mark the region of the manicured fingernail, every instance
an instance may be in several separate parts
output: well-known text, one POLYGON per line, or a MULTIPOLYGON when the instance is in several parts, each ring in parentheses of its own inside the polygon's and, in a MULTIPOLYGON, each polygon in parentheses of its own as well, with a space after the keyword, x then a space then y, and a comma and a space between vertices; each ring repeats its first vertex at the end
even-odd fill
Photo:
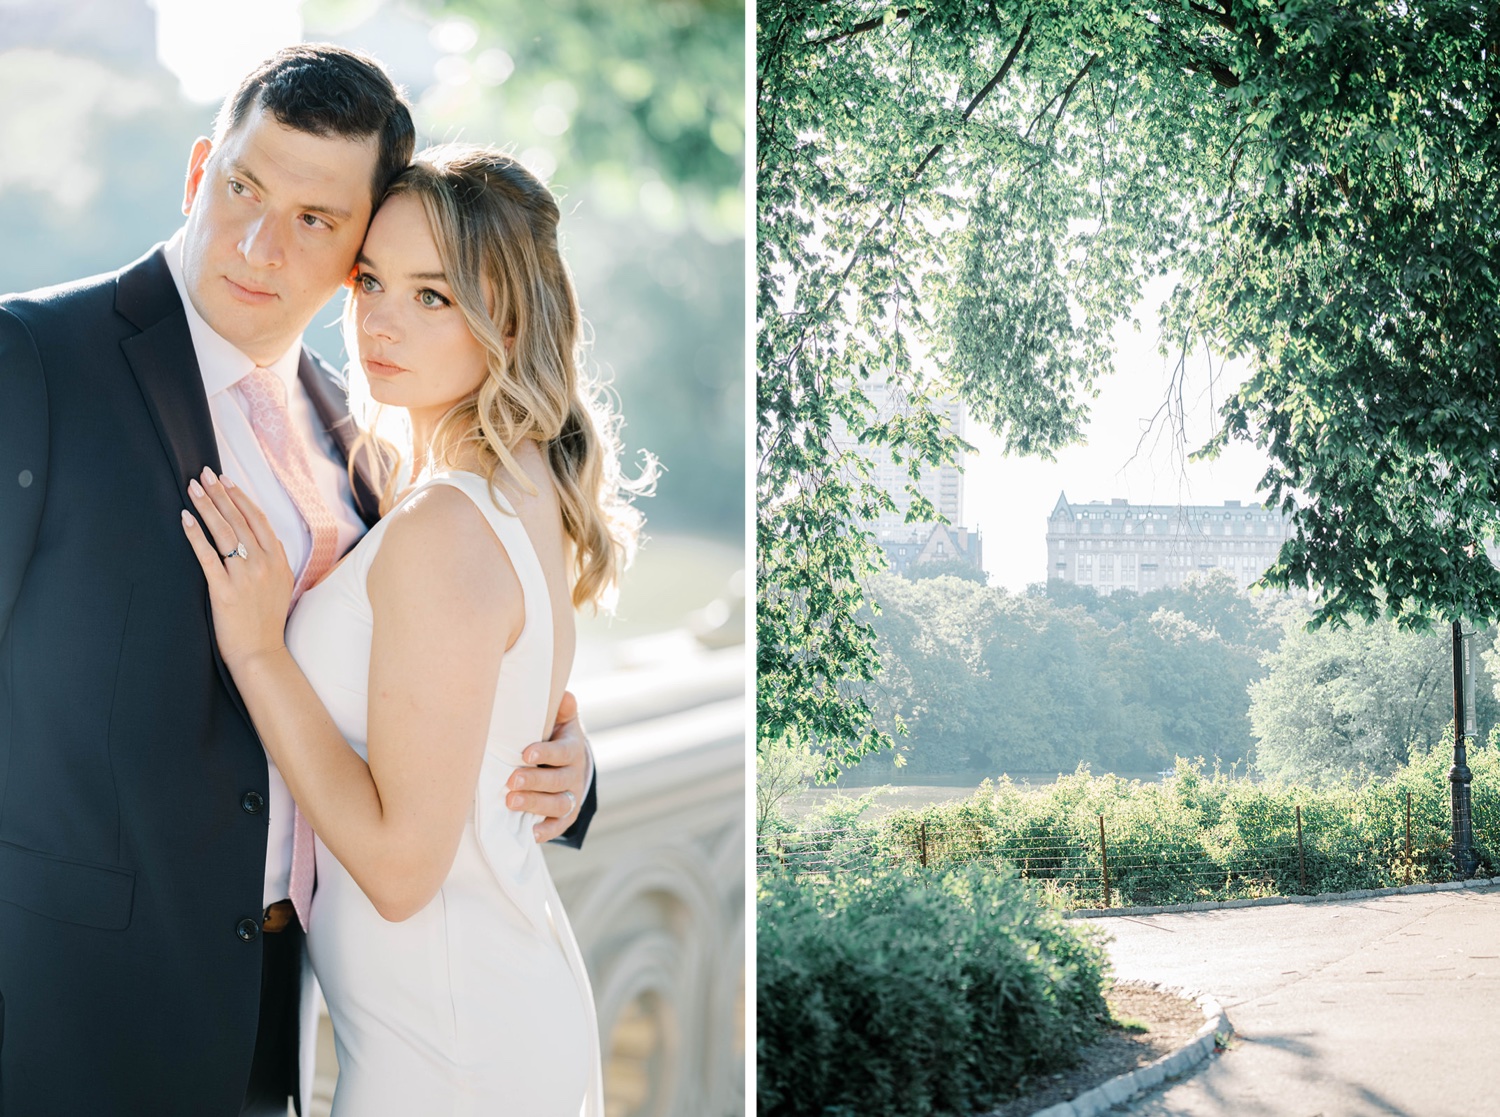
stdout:
POLYGON ((233 483, 229 477, 226 475, 219 478, 223 485, 226 489, 235 487, 233 483))
POLYGON ((535 764, 537 761, 538 755, 534 749, 527 750, 522 756, 528 764, 535 764))
POLYGON ((192 527, 195 522, 193 515, 188 510, 184 509, 181 514, 183 526, 188 528, 192 527))
POLYGON ((522 804, 522 797, 514 794, 507 797, 507 806, 512 809, 519 809, 522 804))
POLYGON ((203 476, 206 484, 210 486, 215 485, 218 480, 213 471, 206 466, 203 471, 203 476))
POLYGON ((524 774, 517 773, 515 776, 515 781, 514 785, 516 789, 524 789, 527 785, 527 780, 524 774))
POLYGON ((205 495, 203 488, 199 485, 198 481, 195 479, 190 481, 188 488, 191 495, 201 498, 205 495))

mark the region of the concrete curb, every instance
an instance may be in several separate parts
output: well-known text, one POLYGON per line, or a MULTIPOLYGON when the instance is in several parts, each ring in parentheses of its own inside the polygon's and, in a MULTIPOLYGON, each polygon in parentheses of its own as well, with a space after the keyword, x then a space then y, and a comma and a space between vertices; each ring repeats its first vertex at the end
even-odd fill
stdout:
POLYGON ((1083 908, 1064 911, 1063 918, 1094 918, 1116 916, 1140 916, 1166 913, 1191 912, 1289 904, 1308 904, 1440 891, 1451 891, 1500 885, 1500 876, 1434 883, 1423 883, 1383 889, 1365 889, 1309 896, 1278 896, 1222 901, 1203 901, 1184 904, 1093 909, 1083 908))
POLYGON ((1233 1034, 1233 1027, 1217 1000, 1211 995, 1152 982, 1124 981, 1116 984, 1121 987, 1147 989, 1195 1000, 1204 1014, 1205 1022, 1186 1045, 1144 1066, 1109 1080, 1069 1101, 1058 1103, 1035 1113, 1031 1117, 1095 1117, 1170 1079, 1179 1078, 1207 1059, 1219 1045, 1233 1034))

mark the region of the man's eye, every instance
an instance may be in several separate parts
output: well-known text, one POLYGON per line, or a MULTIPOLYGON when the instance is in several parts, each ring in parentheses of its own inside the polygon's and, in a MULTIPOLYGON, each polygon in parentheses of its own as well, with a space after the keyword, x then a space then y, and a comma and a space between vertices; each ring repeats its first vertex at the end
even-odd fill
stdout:
POLYGON ((229 179, 229 188, 231 192, 238 196, 242 196, 246 193, 247 187, 242 183, 234 179, 229 179))
POLYGON ((313 228, 331 228, 331 225, 324 219, 314 214, 308 214, 301 215, 301 219, 306 227, 313 228))

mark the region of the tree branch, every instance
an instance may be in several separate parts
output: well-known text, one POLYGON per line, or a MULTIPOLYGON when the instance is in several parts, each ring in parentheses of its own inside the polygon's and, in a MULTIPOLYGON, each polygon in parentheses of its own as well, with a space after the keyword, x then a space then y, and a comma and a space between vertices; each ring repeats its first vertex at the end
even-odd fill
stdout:
MULTIPOLYGON (((941 142, 931 148, 909 176, 900 196, 889 203, 865 232, 834 287, 821 307, 819 312, 826 312, 842 292, 843 286, 861 258, 872 237, 892 214, 899 203, 903 203, 909 190, 929 164, 946 145, 941 142)), ((962 121, 967 122, 977 108, 1006 77, 1030 34, 1032 18, 1029 14, 1016 39, 998 71, 970 101, 962 115, 962 121)), ((780 364, 787 367, 795 360, 806 340, 805 330, 780 364)))
POLYGON ((1199 58, 1193 48, 1168 32, 1167 27, 1157 24, 1157 31, 1165 49, 1176 54, 1185 68, 1194 73, 1207 72, 1216 83, 1225 88, 1235 88, 1241 84, 1239 77, 1225 66, 1218 62, 1199 58))
POLYGON ((1217 84, 1225 88, 1237 88, 1241 82, 1237 75, 1219 63, 1208 61, 1203 61, 1190 57, 1183 62, 1184 67, 1194 73, 1207 72, 1217 84))
POLYGON ((862 22, 842 32, 807 41, 804 46, 814 46, 830 44, 860 34, 883 27, 888 23, 903 20, 912 14, 913 9, 903 8, 896 10, 893 18, 887 19, 885 14, 862 22))
MULTIPOLYGON (((1028 36, 1032 23, 1032 18, 1029 14, 1017 38, 998 71, 971 100, 962 115, 962 121, 967 122, 977 108, 1004 79, 1008 74, 1028 36)), ((914 181, 946 144, 940 142, 931 149, 912 173, 909 180, 914 181)), ((884 217, 888 216, 895 203, 887 207, 884 217)))
POLYGON ((1237 23, 1227 10, 1211 8, 1194 0, 1190 0, 1188 7, 1193 11, 1204 16, 1213 21, 1232 33, 1237 32, 1238 28, 1237 23))
POLYGON ((1087 73, 1098 56, 1094 54, 1089 56, 1084 65, 1064 89, 1048 101, 1028 126, 1022 140, 1028 139, 1038 123, 1049 113, 1055 103, 1061 98, 1061 103, 1058 107, 1055 120, 1060 120, 1078 84, 1087 73))

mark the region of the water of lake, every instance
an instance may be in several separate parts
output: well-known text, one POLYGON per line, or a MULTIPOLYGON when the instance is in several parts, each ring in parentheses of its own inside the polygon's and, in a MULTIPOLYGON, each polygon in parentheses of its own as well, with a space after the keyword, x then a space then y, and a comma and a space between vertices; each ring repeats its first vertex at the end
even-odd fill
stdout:
MULTIPOLYGON (((876 791, 875 804, 863 815, 867 819, 878 819, 901 809, 918 809, 930 805, 946 803, 967 798, 975 793, 980 781, 958 783, 953 777, 916 777, 916 782, 872 786, 844 780, 832 785, 816 786, 788 797, 783 806, 784 814, 793 819, 802 818, 831 799, 841 796, 852 799, 876 791)), ((1009 773, 1010 779, 1018 786, 1043 787, 1053 785, 1063 773, 1009 773)), ((1160 782, 1165 773, 1157 771, 1113 773, 1121 778, 1149 783, 1160 782)))

